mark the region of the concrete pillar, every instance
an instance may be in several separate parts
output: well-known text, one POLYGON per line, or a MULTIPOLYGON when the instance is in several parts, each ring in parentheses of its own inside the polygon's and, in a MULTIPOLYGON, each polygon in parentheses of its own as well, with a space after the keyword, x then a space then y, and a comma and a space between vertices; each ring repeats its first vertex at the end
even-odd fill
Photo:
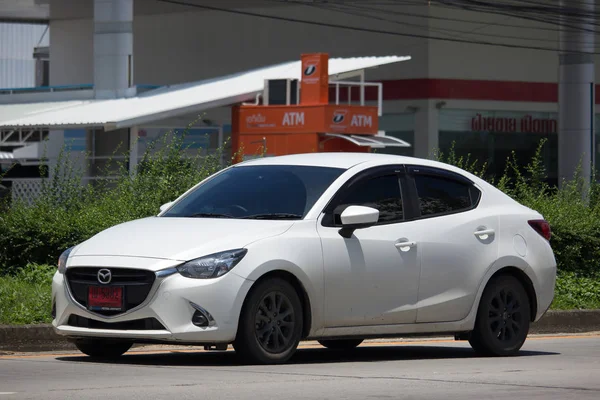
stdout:
POLYGON ((415 123, 414 145, 414 156, 421 158, 430 158, 439 145, 439 110, 436 106, 437 100, 421 100, 416 102, 415 123))
MULTIPOLYGON (((594 85, 595 77, 593 53, 594 49, 594 35, 592 21, 577 17, 561 15, 561 23, 570 27, 561 26, 560 31, 559 77, 558 166, 559 185, 563 179, 572 179, 577 168, 581 162, 581 171, 584 179, 589 182, 594 155, 594 85)), ((579 2, 575 5, 572 1, 561 0, 560 4, 563 9, 577 9, 588 14, 594 14, 594 2, 579 2)))
MULTIPOLYGON (((133 0, 94 0, 94 76, 95 98, 102 99, 121 98, 126 96, 133 85, 133 0)), ((113 175, 118 172, 118 162, 122 161, 130 147, 130 132, 128 128, 105 132, 103 129, 97 129, 92 133, 88 133, 88 150, 93 150, 94 158, 91 163, 90 176, 100 176, 113 175)))
POLYGON ((94 0, 94 84, 97 98, 112 98, 125 96, 127 89, 133 85, 133 0, 94 0))

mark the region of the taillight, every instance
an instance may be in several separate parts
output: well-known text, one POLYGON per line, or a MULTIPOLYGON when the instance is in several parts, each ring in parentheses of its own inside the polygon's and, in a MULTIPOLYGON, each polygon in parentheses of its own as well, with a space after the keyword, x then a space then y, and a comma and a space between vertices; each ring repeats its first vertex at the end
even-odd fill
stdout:
POLYGON ((535 230, 543 237, 547 240, 549 241, 551 238, 551 230, 550 225, 547 221, 543 220, 529 220, 528 222, 531 227, 535 230))

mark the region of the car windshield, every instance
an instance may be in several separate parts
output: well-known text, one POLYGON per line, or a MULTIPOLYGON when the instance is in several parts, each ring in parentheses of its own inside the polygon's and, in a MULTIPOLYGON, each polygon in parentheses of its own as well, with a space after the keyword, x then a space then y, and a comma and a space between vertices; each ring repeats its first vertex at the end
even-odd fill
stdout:
POLYGON ((302 219, 330 184, 343 173, 344 169, 324 167, 276 165, 261 165, 259 166, 241 166, 232 168, 212 178, 189 193, 161 216, 166 217, 227 218, 260 219, 302 219))

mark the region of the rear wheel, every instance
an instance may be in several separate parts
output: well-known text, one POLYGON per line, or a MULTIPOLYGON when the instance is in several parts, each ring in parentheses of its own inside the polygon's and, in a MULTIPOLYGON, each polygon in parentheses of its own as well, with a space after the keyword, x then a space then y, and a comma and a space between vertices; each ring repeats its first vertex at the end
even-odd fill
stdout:
POLYGON ((258 283, 256 287, 252 289, 243 307, 237 334, 233 346, 244 362, 262 364, 276 364, 286 362, 295 352, 301 338, 303 326, 303 316, 300 298, 291 284, 281 278, 271 278, 258 283))
POLYGON ((103 339, 85 339, 75 341, 76 347, 83 353, 94 358, 116 358, 124 354, 132 347, 133 343, 131 342, 112 341, 103 339))
POLYGON ((344 339, 342 340, 319 340, 318 342, 323 346, 329 349, 336 350, 350 350, 355 348, 360 345, 363 341, 363 339, 344 339))
POLYGON ((490 281, 484 291, 480 303, 473 332, 471 333, 469 341, 474 350, 483 355, 490 356, 511 356, 517 354, 526 340, 530 325, 530 303, 527 293, 519 280, 512 276, 506 275, 501 275, 490 281))

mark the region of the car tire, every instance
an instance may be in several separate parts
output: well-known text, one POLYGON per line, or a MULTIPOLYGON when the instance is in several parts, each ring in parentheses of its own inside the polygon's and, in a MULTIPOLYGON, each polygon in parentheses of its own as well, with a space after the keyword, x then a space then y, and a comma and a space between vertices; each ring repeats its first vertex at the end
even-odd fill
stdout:
POLYGON ((74 342, 79 351, 93 358, 104 358, 102 359, 116 358, 124 354, 131 348, 133 344, 132 342, 112 341, 100 339, 87 339, 83 340, 78 340, 74 342))
POLYGON ((244 363, 255 364, 279 364, 287 362, 295 352, 301 338, 303 329, 303 313, 301 301, 294 287, 285 280, 278 278, 269 278, 258 283, 250 292, 243 306, 236 338, 233 344, 235 350, 244 363))
POLYGON ((336 350, 350 350, 355 348, 359 346, 363 341, 363 339, 344 339, 342 340, 319 340, 318 342, 323 346, 329 349, 336 350))
POLYGON ((471 333, 469 341, 473 349, 478 353, 485 356, 513 356, 518 354, 526 339, 529 331, 531 311, 529 298, 521 282, 515 277, 508 275, 501 275, 492 279, 485 288, 479 305, 474 329, 471 333))

